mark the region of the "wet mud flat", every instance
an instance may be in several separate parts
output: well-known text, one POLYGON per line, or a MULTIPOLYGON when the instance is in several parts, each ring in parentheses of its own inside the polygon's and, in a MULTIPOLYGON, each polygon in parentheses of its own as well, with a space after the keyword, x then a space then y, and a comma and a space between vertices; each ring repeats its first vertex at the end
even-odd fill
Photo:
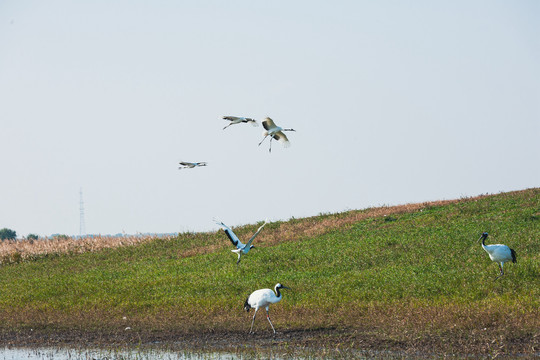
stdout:
POLYGON ((131 330, 113 331, 50 330, 46 329, 35 330, 29 329, 15 331, 3 330, 0 334, 0 344, 4 346, 19 347, 96 347, 100 348, 123 347, 156 348, 169 351, 220 351, 234 353, 276 352, 290 356, 297 354, 312 354, 310 356, 327 356, 331 358, 349 358, 355 355, 362 357, 407 358, 429 358, 445 356, 456 356, 461 357, 540 358, 540 334, 520 336, 509 336, 503 339, 491 339, 488 334, 471 337, 470 334, 456 334, 441 336, 430 336, 407 339, 391 339, 379 334, 369 334, 356 329, 330 329, 278 331, 275 335, 270 331, 260 331, 250 334, 246 332, 224 331, 211 331, 186 333, 171 331, 135 331, 131 330))

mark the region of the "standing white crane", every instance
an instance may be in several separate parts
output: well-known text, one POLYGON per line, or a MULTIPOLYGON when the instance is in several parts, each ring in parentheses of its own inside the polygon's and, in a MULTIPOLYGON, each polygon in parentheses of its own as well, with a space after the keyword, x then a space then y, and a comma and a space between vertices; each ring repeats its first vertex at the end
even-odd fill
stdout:
POLYGON ((280 289, 289 289, 289 288, 279 283, 275 285, 273 292, 271 289, 261 289, 257 290, 250 294, 246 300, 244 305, 244 309, 248 312, 252 308, 256 309, 252 319, 250 331, 249 333, 252 333, 255 317, 258 310, 263 307, 266 309, 267 315, 267 319, 271 326, 275 335, 276 332, 274 328, 269 316, 269 305, 279 302, 282 298, 282 294, 280 293, 280 289))
POLYGON ((516 264, 516 252, 512 249, 505 245, 501 244, 497 244, 485 245, 485 240, 488 236, 488 232, 484 232, 481 236, 479 242, 481 239, 483 249, 487 252, 491 260, 498 263, 500 271, 500 275, 495 278, 495 280, 504 275, 503 267, 505 262, 510 261, 516 264))
POLYGON ((245 245, 239 239, 237 235, 233 232, 231 228, 230 228, 222 222, 218 220, 214 219, 215 222, 222 227, 233 245, 237 248, 230 251, 237 253, 238 256, 237 265, 240 263, 242 254, 247 254, 251 249, 255 247, 252 243, 254 239, 268 222, 267 218, 262 226, 261 225, 253 236, 249 240, 245 245))
POLYGON ((287 137, 283 132, 286 131, 297 131, 293 129, 285 129, 277 126, 271 118, 267 117, 262 122, 262 124, 265 129, 263 133, 264 137, 259 144, 259 147, 266 138, 266 137, 270 136, 270 145, 269 152, 271 152, 271 143, 272 139, 274 139, 281 142, 284 147, 289 147, 290 143, 287 137))
POLYGON ((205 162, 179 162, 180 165, 182 165, 179 169, 189 168, 193 168, 203 166, 207 166, 207 163, 205 162))
POLYGON ((234 124, 245 123, 250 123, 255 127, 259 126, 256 120, 255 120, 251 118, 242 117, 230 116, 223 116, 224 121, 225 120, 229 120, 231 122, 230 123, 222 129, 224 130, 228 127, 234 124))

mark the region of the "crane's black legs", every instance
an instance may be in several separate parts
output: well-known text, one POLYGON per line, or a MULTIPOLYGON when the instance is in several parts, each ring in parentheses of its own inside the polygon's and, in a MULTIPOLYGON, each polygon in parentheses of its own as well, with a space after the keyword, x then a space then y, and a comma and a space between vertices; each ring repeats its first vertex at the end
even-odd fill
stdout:
POLYGON ((258 145, 260 146, 264 140, 265 140, 268 135, 266 135, 261 141, 258 145))
MULTIPOLYGON (((258 310, 258 308, 255 308, 255 312, 253 316, 251 325, 249 333, 251 334, 254 331, 252 331, 255 319, 256 314, 258 310)), ((266 311, 267 313, 267 319, 272 329, 274 334, 276 333, 275 329, 270 319, 269 312, 268 308, 266 311)))
POLYGON ((256 314, 258 310, 258 308, 255 308, 255 312, 252 319, 251 327, 249 332, 251 335, 252 331, 254 322, 256 314))
POLYGON ((275 335, 276 332, 270 319, 269 315, 269 311, 267 309, 267 319, 271 326, 275 335))
POLYGON ((504 265, 499 264, 500 273, 501 274, 497 276, 494 280, 496 280, 502 276, 504 275, 503 266, 504 265))

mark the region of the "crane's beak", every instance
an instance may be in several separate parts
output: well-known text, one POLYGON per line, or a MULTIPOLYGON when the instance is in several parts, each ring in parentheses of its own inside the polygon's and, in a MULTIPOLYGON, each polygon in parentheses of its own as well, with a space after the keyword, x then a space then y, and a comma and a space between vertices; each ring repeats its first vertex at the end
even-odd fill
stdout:
POLYGON ((290 289, 290 288, 286 286, 282 286, 282 289, 290 289))

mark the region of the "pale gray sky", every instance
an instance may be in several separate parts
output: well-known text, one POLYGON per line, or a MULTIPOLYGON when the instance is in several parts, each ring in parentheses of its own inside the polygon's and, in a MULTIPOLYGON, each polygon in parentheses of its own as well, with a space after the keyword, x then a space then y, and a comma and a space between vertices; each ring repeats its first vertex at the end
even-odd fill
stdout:
POLYGON ((83 189, 87 233, 177 232, 217 229, 212 219, 215 215, 231 226, 265 220, 278 220, 367 207, 454 198, 540 186, 540 1, 311 1, 0 1, 0 226, 16 230, 18 235, 79 234, 79 188, 83 189), (270 155, 267 140, 258 148, 263 130, 243 123, 224 129, 223 115, 273 118, 278 125, 298 130, 288 134, 292 146, 286 149, 276 142, 270 155), (177 170, 180 161, 208 161, 208 167, 177 170))

